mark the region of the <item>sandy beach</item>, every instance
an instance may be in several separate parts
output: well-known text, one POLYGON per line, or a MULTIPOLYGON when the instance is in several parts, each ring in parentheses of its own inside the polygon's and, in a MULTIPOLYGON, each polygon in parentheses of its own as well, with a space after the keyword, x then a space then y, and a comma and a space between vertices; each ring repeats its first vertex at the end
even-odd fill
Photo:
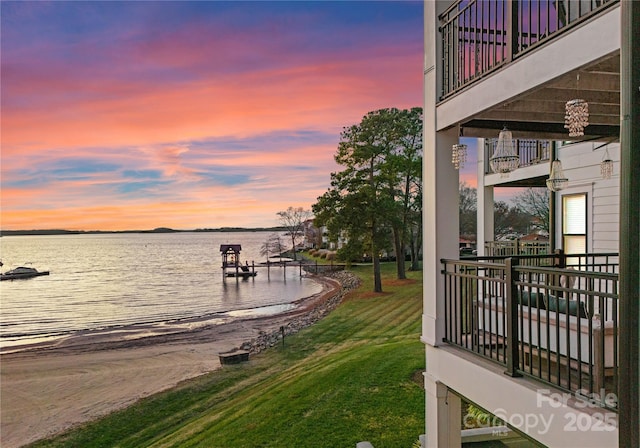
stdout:
POLYGON ((324 289, 317 295, 300 300, 297 309, 279 315, 238 320, 216 325, 200 325, 190 329, 157 335, 132 338, 136 334, 125 329, 119 333, 81 335, 32 348, 28 350, 0 355, 0 445, 4 448, 18 447, 57 433, 84 422, 90 421, 127 406, 144 397, 170 388, 182 381, 220 368, 218 353, 231 350, 255 338, 262 332, 271 332, 295 318, 307 313, 336 295, 340 289, 339 283, 331 279, 319 277, 324 289))

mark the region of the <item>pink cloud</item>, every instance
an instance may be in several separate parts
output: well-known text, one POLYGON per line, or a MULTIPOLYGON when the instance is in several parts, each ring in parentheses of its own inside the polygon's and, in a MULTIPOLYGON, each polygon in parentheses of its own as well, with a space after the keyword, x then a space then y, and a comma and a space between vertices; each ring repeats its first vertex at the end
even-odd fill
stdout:
MULTIPOLYGON (((227 135, 248 135, 281 129, 332 127, 337 128, 357 122, 367 111, 389 106, 410 107, 420 103, 420 92, 398 104, 399 91, 406 82, 419 86, 419 75, 402 73, 397 67, 410 67, 416 57, 402 57, 390 64, 396 70, 385 69, 382 64, 375 75, 366 79, 361 76, 374 64, 366 60, 297 67, 283 70, 256 71, 240 75, 227 75, 224 79, 197 81, 176 86, 145 86, 109 83, 100 87, 104 97, 110 92, 128 92, 110 98, 100 99, 70 95, 55 110, 38 108, 6 110, 3 117, 3 147, 11 156, 13 148, 20 146, 20 150, 59 147, 79 147, 117 145, 138 145, 182 141, 187 137, 196 139, 227 135), (34 135, 34 122, 39 124, 34 135)), ((98 89, 99 85, 88 82, 84 90, 98 89)), ((72 92, 72 85, 65 85, 63 91, 72 92)))

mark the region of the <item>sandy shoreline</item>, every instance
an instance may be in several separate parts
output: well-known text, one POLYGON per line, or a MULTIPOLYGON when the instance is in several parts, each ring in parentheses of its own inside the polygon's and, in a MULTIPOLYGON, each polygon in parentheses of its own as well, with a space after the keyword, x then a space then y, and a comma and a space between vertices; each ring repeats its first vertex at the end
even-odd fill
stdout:
POLYGON ((46 344, 24 351, 0 355, 0 445, 4 448, 18 447, 57 433, 75 425, 92 420, 129 405, 141 398, 172 387, 182 381, 220 368, 218 353, 231 350, 255 338, 262 332, 273 332, 294 318, 304 314, 338 294, 341 286, 334 280, 318 277, 323 286, 321 293, 299 301, 299 307, 279 315, 243 319, 215 325, 201 325, 189 330, 131 339, 125 328, 121 333, 98 334, 71 338, 51 344, 46 344))

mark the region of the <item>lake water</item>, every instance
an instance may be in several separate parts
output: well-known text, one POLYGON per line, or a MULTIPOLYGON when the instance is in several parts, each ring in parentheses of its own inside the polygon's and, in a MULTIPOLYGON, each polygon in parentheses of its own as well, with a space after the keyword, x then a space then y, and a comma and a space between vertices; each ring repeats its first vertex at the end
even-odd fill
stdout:
POLYGON ((267 259, 258 253, 271 232, 186 232, 165 234, 96 234, 41 236, 5 236, 0 239, 2 260, 5 271, 21 265, 31 266, 41 271, 50 270, 50 275, 28 279, 0 282, 0 350, 7 351, 18 346, 85 332, 123 332, 124 328, 139 335, 141 330, 155 333, 183 327, 224 322, 237 317, 278 313, 294 307, 293 301, 321 292, 321 285, 300 274, 299 268, 260 267, 256 277, 246 279, 222 278, 222 259, 219 250, 221 244, 242 244, 241 261, 260 263, 267 259))

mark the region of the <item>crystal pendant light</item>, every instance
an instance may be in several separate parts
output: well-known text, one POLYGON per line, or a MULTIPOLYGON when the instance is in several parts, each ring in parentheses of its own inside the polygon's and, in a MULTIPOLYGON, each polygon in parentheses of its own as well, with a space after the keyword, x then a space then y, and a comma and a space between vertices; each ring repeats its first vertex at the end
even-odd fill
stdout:
MULTIPOLYGON (((589 125, 589 110, 588 103, 583 99, 577 98, 568 101, 565 106, 565 128, 569 130, 569 137, 579 137, 584 135, 584 128, 589 125)), ((578 91, 578 86, 580 77, 578 73, 576 83, 576 94, 578 91)))
POLYGON ((608 147, 606 147, 604 156, 600 166, 601 170, 601 177, 604 179, 611 179, 613 172, 613 162, 610 157, 608 151, 608 147))
POLYGON ((519 167, 519 157, 516 152, 515 145, 511 132, 505 126, 499 135, 497 144, 494 152, 490 159, 490 167, 494 173, 507 174, 519 167))
POLYGON ((565 128, 569 130, 569 137, 578 137, 584 135, 584 129, 589 123, 588 119, 589 117, 589 112, 588 103, 582 99, 574 99, 566 102, 565 124, 565 128))
POLYGON ((452 147, 452 162, 455 168, 455 169, 459 169, 463 168, 467 158, 467 144, 454 144, 452 147))
POLYGON ((554 192, 559 191, 565 188, 568 182, 568 178, 566 178, 563 171, 562 166, 560 161, 556 159, 552 163, 550 177, 546 181, 547 187, 549 190, 554 192))

